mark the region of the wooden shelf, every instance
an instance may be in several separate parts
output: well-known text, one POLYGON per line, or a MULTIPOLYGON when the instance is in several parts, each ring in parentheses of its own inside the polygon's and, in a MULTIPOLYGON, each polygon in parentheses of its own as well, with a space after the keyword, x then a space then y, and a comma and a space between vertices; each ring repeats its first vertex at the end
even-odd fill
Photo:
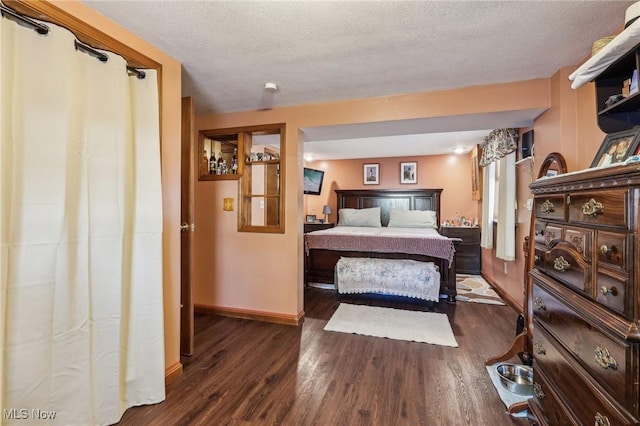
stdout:
POLYGON ((271 160, 265 160, 249 161, 245 161, 245 165, 258 165, 262 164, 264 165, 275 164, 279 164, 281 160, 277 159, 273 159, 271 160))

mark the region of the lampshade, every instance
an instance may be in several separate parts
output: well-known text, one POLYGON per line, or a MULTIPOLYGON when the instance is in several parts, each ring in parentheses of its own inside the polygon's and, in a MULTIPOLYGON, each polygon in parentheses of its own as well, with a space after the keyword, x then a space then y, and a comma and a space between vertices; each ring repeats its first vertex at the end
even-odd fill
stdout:
POLYGON ((328 205, 324 205, 323 210, 323 214, 328 215, 332 214, 332 211, 330 206, 328 205))

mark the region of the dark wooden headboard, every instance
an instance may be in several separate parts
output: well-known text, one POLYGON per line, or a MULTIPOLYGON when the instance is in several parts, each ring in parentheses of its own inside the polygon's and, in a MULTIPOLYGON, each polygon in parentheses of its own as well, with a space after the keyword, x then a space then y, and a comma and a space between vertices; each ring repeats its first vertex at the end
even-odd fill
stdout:
POLYGON ((389 213, 391 208, 395 208, 413 210, 431 210, 436 212, 438 227, 440 223, 440 200, 443 189, 425 189, 407 190, 380 189, 376 190, 335 190, 337 197, 337 206, 338 210, 342 208, 354 208, 359 209, 375 207, 381 207, 381 220, 383 226, 387 226, 389 221, 389 213))

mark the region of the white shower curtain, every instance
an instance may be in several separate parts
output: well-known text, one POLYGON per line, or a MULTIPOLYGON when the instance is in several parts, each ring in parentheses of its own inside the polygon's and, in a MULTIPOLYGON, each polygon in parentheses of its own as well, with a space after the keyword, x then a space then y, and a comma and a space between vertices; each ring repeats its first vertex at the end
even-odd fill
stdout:
POLYGON ((0 19, 0 238, 0 407, 3 424, 99 425, 116 423, 127 407, 158 402, 164 399, 164 348, 162 294, 162 219, 157 75, 151 70, 143 81, 127 75, 125 60, 111 53, 106 64, 74 49, 74 36, 65 29, 48 24, 52 32, 45 37, 6 19, 0 19))

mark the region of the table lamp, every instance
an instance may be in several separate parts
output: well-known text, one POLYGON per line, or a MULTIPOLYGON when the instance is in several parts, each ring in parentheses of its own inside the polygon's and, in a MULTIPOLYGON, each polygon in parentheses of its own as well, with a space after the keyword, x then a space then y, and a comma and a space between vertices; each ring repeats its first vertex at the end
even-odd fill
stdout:
POLYGON ((328 205, 324 205, 324 206, 322 211, 325 216, 325 223, 328 223, 328 216, 333 213, 332 212, 331 207, 328 205))

